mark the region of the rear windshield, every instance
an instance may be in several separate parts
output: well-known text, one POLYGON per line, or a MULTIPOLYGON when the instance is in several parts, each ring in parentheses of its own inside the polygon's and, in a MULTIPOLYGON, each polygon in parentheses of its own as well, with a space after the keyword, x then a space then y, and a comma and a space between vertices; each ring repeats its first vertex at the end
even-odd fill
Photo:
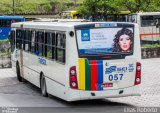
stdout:
POLYGON ((99 58, 96 56, 103 56, 103 58, 113 58, 113 56, 117 58, 123 57, 123 58, 127 55, 132 55, 133 53, 133 46, 134 40, 133 42, 134 36, 134 31, 133 27, 116 27, 112 28, 100 28, 84 29, 76 30, 77 39, 78 47, 79 57, 85 57, 89 58, 94 57, 99 58))

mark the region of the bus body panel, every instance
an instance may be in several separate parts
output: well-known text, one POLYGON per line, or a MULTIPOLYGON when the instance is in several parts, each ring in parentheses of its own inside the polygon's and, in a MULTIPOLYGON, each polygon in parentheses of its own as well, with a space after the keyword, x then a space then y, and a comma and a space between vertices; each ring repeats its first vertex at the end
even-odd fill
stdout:
POLYGON ((25 70, 24 68, 24 78, 30 81, 37 86, 40 87, 40 76, 41 72, 42 72, 44 76, 52 80, 53 82, 54 80, 59 83, 63 83, 63 84, 65 83, 65 79, 64 74, 65 68, 66 66, 64 65, 63 67, 61 64, 57 63, 54 61, 50 62, 50 61, 46 59, 46 63, 45 65, 40 63, 39 60, 40 58, 43 59, 44 59, 43 57, 37 57, 37 56, 33 54, 27 55, 29 54, 24 52, 23 55, 24 59, 23 57, 23 67, 28 69, 25 70), (28 60, 31 59, 33 60, 28 60))
POLYGON ((7 40, 9 36, 9 31, 10 33, 11 28, 0 28, 0 40, 7 40))
POLYGON ((67 101, 85 100, 94 99, 109 98, 116 98, 120 97, 133 96, 140 96, 141 92, 140 86, 131 86, 133 87, 129 87, 120 89, 113 89, 112 91, 112 89, 104 91, 89 91, 77 90, 69 89, 68 93, 69 92, 68 100, 67 101))
POLYGON ((28 54, 25 52, 23 52, 23 75, 22 75, 25 79, 29 81, 38 87, 40 87, 39 81, 40 75, 40 73, 36 70, 38 69, 38 65, 37 56, 36 56, 32 54, 28 54), (31 59, 33 60, 28 60, 31 59))
POLYGON ((60 98, 64 100, 67 100, 68 97, 67 94, 68 93, 66 89, 66 85, 65 87, 62 83, 58 83, 47 77, 44 79, 46 79, 46 83, 47 91, 48 93, 60 98))
POLYGON ((152 41, 150 40, 155 41, 156 41, 160 40, 159 37, 160 39, 160 29, 155 26, 151 26, 153 27, 140 27, 140 38, 141 40, 152 41))
POLYGON ((90 61, 86 59, 79 59, 79 62, 77 63, 78 77, 78 82, 79 90, 89 90, 94 91, 113 89, 118 89, 132 86, 134 85, 136 68, 136 59, 130 58, 131 59, 123 60, 111 60, 113 61, 107 60, 90 60, 90 61))

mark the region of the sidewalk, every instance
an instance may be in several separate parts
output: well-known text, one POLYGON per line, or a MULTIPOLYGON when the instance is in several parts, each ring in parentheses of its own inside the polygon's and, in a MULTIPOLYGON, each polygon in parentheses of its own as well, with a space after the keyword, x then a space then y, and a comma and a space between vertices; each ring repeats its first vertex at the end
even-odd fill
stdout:
POLYGON ((7 69, 0 69, 0 87, 3 86, 13 85, 18 83, 17 79, 16 78, 16 74, 11 70, 13 69, 9 68, 7 69), (13 78, 14 78, 14 79, 13 80, 13 78))
POLYGON ((16 75, 12 70, 11 68, 8 68, 4 69, 0 69, 0 79, 12 77, 15 77, 16 75))

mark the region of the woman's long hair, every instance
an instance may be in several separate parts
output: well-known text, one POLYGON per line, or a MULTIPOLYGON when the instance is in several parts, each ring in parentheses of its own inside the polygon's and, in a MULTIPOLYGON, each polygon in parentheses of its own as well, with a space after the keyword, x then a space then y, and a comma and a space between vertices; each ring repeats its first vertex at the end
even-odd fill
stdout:
MULTIPOLYGON (((123 29, 119 30, 115 36, 115 37, 113 41, 114 41, 113 48, 113 52, 122 52, 122 48, 121 50, 119 43, 119 39, 121 35, 128 35, 129 36, 131 41, 133 42, 133 32, 130 30, 126 28, 121 28, 123 29)), ((132 46, 131 44, 130 51, 132 47, 132 46)))

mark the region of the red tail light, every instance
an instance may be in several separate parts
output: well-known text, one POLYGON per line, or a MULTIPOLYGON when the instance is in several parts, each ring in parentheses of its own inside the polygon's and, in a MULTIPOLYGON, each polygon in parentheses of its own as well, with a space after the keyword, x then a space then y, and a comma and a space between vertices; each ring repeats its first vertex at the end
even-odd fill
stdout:
POLYGON ((141 83, 141 63, 137 62, 136 65, 136 70, 135 81, 134 85, 137 85, 141 83))
POLYGON ((76 66, 72 66, 70 69, 70 73, 69 71, 70 75, 70 87, 73 89, 78 89, 77 76, 76 70, 76 66))

